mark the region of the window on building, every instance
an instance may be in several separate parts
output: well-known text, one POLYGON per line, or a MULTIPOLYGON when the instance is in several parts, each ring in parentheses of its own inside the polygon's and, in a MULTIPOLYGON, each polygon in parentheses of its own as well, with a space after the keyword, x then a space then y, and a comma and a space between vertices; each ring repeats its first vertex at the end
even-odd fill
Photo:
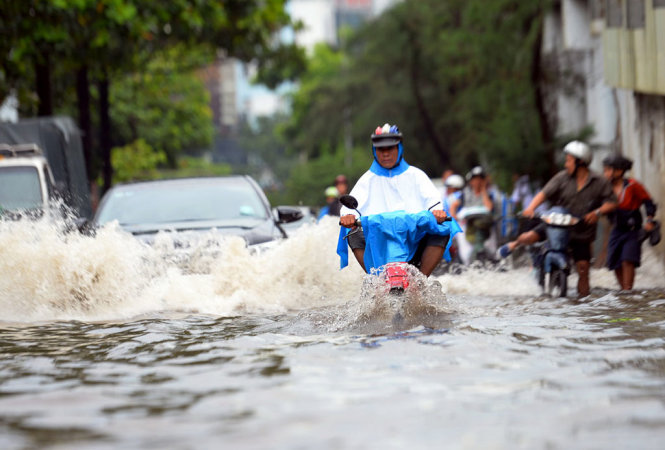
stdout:
POLYGON ((626 1, 627 9, 627 28, 632 29, 645 28, 645 0, 632 0, 627 2, 626 1))
POLYGON ((606 10, 607 26, 611 28, 618 28, 623 27, 623 6, 621 0, 606 0, 605 9, 606 10))

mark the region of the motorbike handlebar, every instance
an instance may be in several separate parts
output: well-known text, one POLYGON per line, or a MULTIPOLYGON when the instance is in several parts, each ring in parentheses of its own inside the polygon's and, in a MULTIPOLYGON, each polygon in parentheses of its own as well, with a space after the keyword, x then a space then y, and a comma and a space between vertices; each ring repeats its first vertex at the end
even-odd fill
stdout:
MULTIPOLYGON (((361 223, 360 219, 356 219, 355 223, 354 221, 354 226, 356 227, 360 227, 361 225, 361 223)), ((447 222, 452 221, 452 217, 450 216, 446 216, 448 217, 444 218, 443 222, 447 222)), ((338 224, 341 226, 341 219, 338 224)))

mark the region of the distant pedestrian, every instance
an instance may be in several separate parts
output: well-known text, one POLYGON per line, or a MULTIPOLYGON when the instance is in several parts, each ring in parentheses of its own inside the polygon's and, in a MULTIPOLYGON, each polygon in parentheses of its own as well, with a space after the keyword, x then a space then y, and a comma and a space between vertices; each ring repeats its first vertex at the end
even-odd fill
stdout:
POLYGON ((617 280, 622 290, 629 290, 633 288, 635 272, 635 268, 640 266, 641 258, 641 248, 640 233, 643 221, 640 209, 644 204, 647 217, 643 230, 647 233, 653 233, 658 226, 654 218, 656 207, 646 189, 638 182, 631 178, 625 178, 625 173, 632 168, 632 161, 620 155, 611 155, 603 160, 604 174, 611 184, 618 201, 617 209, 609 217, 613 225, 609 239, 607 253, 607 267, 615 272, 617 280))
POLYGON ((329 186, 324 192, 326 200, 326 204, 321 209, 317 220, 320 220, 327 215, 336 216, 340 216, 340 211, 341 205, 339 201, 339 193, 338 189, 334 186, 329 186))

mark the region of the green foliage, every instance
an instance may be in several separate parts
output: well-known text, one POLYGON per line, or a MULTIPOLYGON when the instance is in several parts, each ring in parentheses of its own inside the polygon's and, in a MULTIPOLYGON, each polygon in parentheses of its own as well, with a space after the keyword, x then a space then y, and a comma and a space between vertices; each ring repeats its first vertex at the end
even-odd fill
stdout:
POLYGON ((284 130, 285 136, 289 143, 292 154, 303 154, 313 157, 319 156, 324 150, 336 147, 341 138, 340 132, 344 125, 344 118, 343 113, 345 105, 344 99, 347 97, 346 82, 342 76, 345 58, 342 52, 333 50, 327 44, 318 44, 315 48, 312 56, 307 63, 307 70, 301 77, 298 90, 293 96, 292 101, 293 109, 291 122, 284 130))
MULTIPOLYGON (((174 48, 158 54, 147 63, 142 72, 115 78, 111 91, 111 115, 114 126, 114 139, 119 142, 130 142, 139 138, 144 139, 152 148, 165 153, 170 167, 175 168, 178 157, 182 152, 207 148, 211 145, 214 134, 214 127, 212 121, 212 112, 209 106, 209 95, 200 77, 192 71, 181 71, 179 64, 183 60, 179 57, 180 49, 174 48)), ((185 68, 189 67, 185 60, 185 68)))
POLYGON ((505 188, 513 172, 530 172, 535 179, 548 173, 548 162, 544 155, 546 143, 542 142, 532 73, 546 0, 524 2, 517 0, 407 0, 398 4, 348 39, 348 44, 340 51, 319 47, 310 60, 299 91, 294 95, 292 120, 286 134, 292 152, 318 158, 350 137, 356 145, 369 145, 368 138, 374 128, 386 122, 398 124, 403 131, 407 161, 426 170, 432 176, 439 176, 444 168, 452 168, 461 174, 477 163, 486 164, 505 188))
POLYGON ((162 151, 155 152, 151 146, 143 139, 139 139, 125 146, 113 148, 112 151, 111 161, 114 169, 114 174, 113 178, 114 182, 124 182, 156 178, 158 174, 157 170, 157 166, 166 162, 166 154, 162 151))
POLYGON ((324 190, 333 184, 334 178, 340 174, 345 174, 349 180, 351 188, 357 180, 371 165, 372 157, 371 151, 366 148, 352 148, 352 165, 345 165, 346 154, 345 150, 340 148, 334 152, 322 154, 317 158, 295 165, 291 171, 291 175, 286 183, 286 189, 280 193, 268 191, 268 196, 274 204, 300 204, 316 206, 325 204, 324 190))
MULTIPOLYGON (((121 146, 142 137, 153 148, 165 152, 170 165, 174 168, 180 151, 208 146, 211 140, 210 111, 201 105, 204 100, 200 84, 186 71, 211 62, 222 49, 229 56, 257 62, 260 69, 259 78, 271 85, 297 77, 305 59, 302 50, 292 45, 281 45, 276 36, 282 28, 292 25, 285 8, 286 0, 235 0, 215 1, 189 0, 162 1, 114 0, 5 0, 0 5, 0 100, 13 91, 19 98, 21 116, 34 115, 45 99, 36 94, 36 66, 41 66, 51 76, 50 88, 39 93, 52 92, 56 113, 77 111, 76 73, 85 70, 93 87, 98 80, 111 80, 114 143, 121 146)), ((92 127, 100 127, 100 119, 91 116, 92 127)), ((94 151, 106 156, 98 144, 94 151)), ((90 111, 84 111, 83 116, 90 117, 90 111)), ((92 136, 99 136, 98 130, 93 130, 92 136)), ((96 169, 98 161, 90 166, 96 169)))
POLYGON ((216 164, 209 161, 204 158, 198 157, 187 156, 179 158, 176 169, 165 169, 159 170, 155 178, 175 178, 192 177, 215 176, 224 176, 232 173, 232 168, 227 164, 216 164))
POLYGON ((238 144, 247 154, 249 163, 247 167, 239 167, 235 170, 252 175, 261 182, 267 170, 275 177, 275 181, 261 184, 278 184, 282 181, 286 180, 297 161, 297 156, 287 154, 285 141, 282 130, 290 117, 280 114, 269 117, 259 117, 254 127, 247 124, 242 126, 239 133, 238 144))

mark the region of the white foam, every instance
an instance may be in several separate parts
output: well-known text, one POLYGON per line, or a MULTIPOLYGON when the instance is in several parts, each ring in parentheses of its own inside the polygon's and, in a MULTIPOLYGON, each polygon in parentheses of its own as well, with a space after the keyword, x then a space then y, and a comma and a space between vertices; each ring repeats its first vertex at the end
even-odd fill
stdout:
MULTIPOLYGON (((336 249, 339 227, 335 218, 327 217, 317 224, 305 225, 290 238, 259 254, 250 253, 240 238, 215 237, 220 256, 200 255, 199 266, 207 268, 201 273, 187 273, 163 256, 174 247, 163 235, 155 248, 147 247, 112 223, 91 236, 65 232, 64 224, 45 221, 0 222, 0 303, 4 321, 103 320, 132 317, 143 314, 179 311, 218 315, 273 314, 324 307, 340 307, 359 299, 364 274, 351 255, 349 267, 340 271, 336 249)), ((442 284, 444 293, 459 297, 468 295, 525 297, 538 295, 539 289, 528 268, 501 272, 474 270, 466 270, 462 274, 433 277, 442 284)), ((653 252, 646 250, 642 267, 637 271, 636 288, 662 287, 664 271, 653 252)), ((592 270, 591 286, 617 289, 614 274, 604 269, 592 270)), ((573 274, 569 286, 577 282, 573 274)))

